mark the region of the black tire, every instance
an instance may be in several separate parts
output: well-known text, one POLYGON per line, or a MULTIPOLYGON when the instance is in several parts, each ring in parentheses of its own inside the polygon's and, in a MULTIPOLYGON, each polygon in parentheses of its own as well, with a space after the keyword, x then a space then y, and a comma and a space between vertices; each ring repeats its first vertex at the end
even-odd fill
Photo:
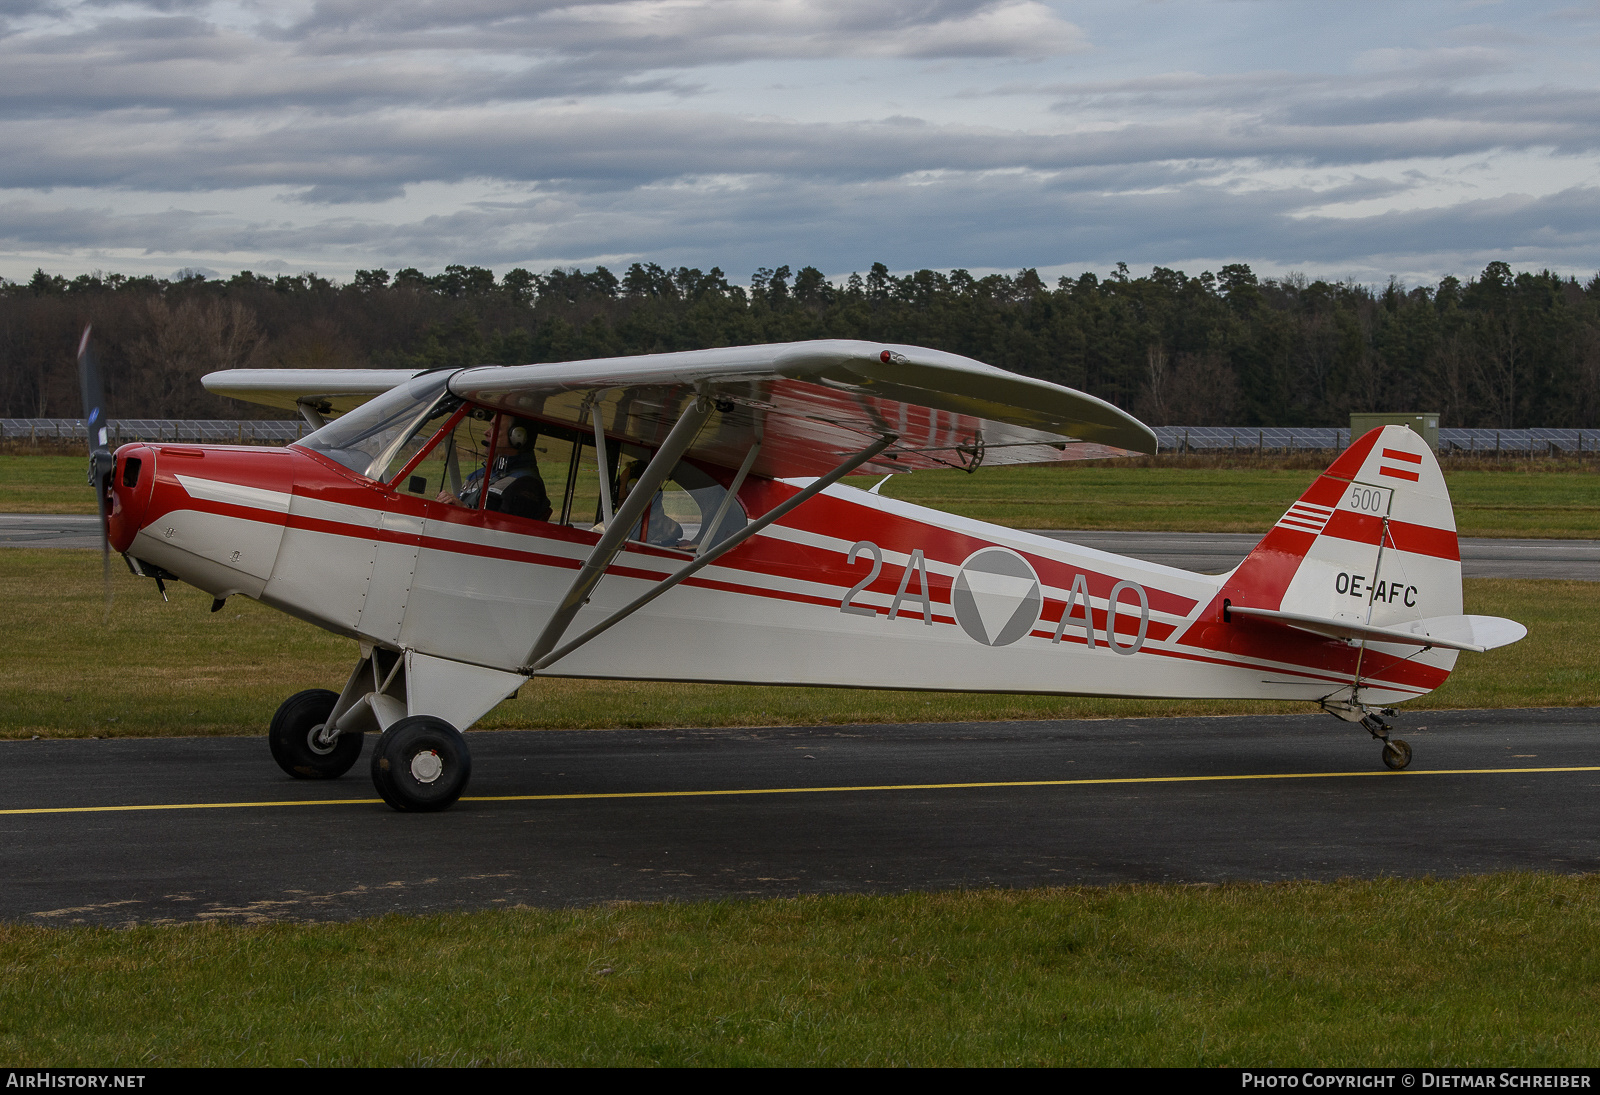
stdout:
POLYGON ((297 693, 285 701, 274 715, 269 730, 269 745, 273 758, 283 771, 298 779, 333 779, 343 775, 356 763, 363 749, 363 735, 359 733, 341 734, 330 747, 319 746, 312 737, 326 722, 339 698, 337 693, 324 689, 313 689, 297 693))
POLYGON ((432 812, 446 809, 456 802, 464 790, 471 775, 471 757, 462 734, 448 722, 434 716, 416 715, 396 721, 380 737, 371 762, 372 778, 378 793, 395 810, 406 812, 432 812))
POLYGON ((1412 752, 1410 746, 1405 741, 1396 739, 1385 743, 1383 750, 1383 763, 1392 770, 1402 770, 1408 766, 1412 758, 1412 752))

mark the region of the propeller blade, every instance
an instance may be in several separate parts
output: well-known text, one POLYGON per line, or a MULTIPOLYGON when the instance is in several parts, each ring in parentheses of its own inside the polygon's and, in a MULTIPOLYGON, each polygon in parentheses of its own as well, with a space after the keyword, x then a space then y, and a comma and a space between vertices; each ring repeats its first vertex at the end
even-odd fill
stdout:
POLYGON ((115 458, 109 447, 109 433, 105 413, 104 390, 98 362, 91 343, 91 325, 86 325, 80 340, 77 361, 89 451, 88 482, 95 488, 102 543, 103 582, 108 620, 112 603, 109 531, 110 478, 115 468, 115 458))
POLYGON ((105 402, 98 361, 90 341, 92 326, 86 324, 81 337, 77 357, 81 393, 90 451, 109 450, 108 437, 104 415, 105 402))

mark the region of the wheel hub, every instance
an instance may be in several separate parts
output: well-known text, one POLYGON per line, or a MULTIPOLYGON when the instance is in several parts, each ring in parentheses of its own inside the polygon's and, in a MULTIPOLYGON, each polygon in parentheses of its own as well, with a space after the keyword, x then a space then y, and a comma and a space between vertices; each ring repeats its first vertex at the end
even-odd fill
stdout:
POLYGON ((414 779, 421 784, 431 784, 438 780, 443 771, 444 763, 435 750, 424 750, 414 755, 410 762, 410 772, 414 779))
POLYGON ((307 735, 307 743, 310 751, 319 756, 324 756, 333 752, 339 740, 337 735, 324 740, 324 732, 327 727, 327 722, 317 724, 311 728, 307 735))

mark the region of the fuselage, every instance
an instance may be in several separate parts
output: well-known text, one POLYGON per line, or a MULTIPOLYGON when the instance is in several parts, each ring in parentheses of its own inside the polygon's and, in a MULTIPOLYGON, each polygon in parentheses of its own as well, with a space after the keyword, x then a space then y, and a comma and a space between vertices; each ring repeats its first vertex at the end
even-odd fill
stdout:
MULTIPOLYGON (((1147 697, 1213 697, 1316 700, 1347 686, 1359 670, 1371 702, 1407 700, 1437 687, 1449 673, 1454 654, 1367 650, 1365 664, 1346 642, 1224 616, 1225 575, 1200 575, 951 515, 836 484, 611 629, 540 672, 557 676, 1147 697)), ((309 450, 144 444, 124 446, 117 455, 112 533, 116 549, 218 597, 243 595, 365 644, 515 672, 600 535, 593 531, 408 496, 309 450)), ((572 625, 572 635, 599 621, 695 557, 693 551, 629 542, 572 625)), ((753 518, 797 492, 798 483, 750 477, 736 501, 753 518)), ((726 486, 734 473, 709 466, 703 470, 726 486)))

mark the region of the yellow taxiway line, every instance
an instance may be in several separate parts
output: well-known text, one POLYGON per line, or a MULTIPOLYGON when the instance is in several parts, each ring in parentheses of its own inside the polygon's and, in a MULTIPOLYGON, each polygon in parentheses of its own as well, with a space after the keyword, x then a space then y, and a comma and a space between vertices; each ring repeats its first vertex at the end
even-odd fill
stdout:
MULTIPOLYGON (((1484 775, 1600 772, 1600 766, 1574 766, 1403 771, 1372 771, 1095 778, 1060 780, 994 781, 915 784, 857 785, 673 791, 595 792, 491 796, 463 796, 461 802, 522 802, 670 798, 861 792, 909 791, 1195 783, 1367 777, 1415 777, 1435 775, 1484 775)), ((0 809, 0 816, 13 815, 86 813, 381 804, 379 797, 293 800, 0 809)))

